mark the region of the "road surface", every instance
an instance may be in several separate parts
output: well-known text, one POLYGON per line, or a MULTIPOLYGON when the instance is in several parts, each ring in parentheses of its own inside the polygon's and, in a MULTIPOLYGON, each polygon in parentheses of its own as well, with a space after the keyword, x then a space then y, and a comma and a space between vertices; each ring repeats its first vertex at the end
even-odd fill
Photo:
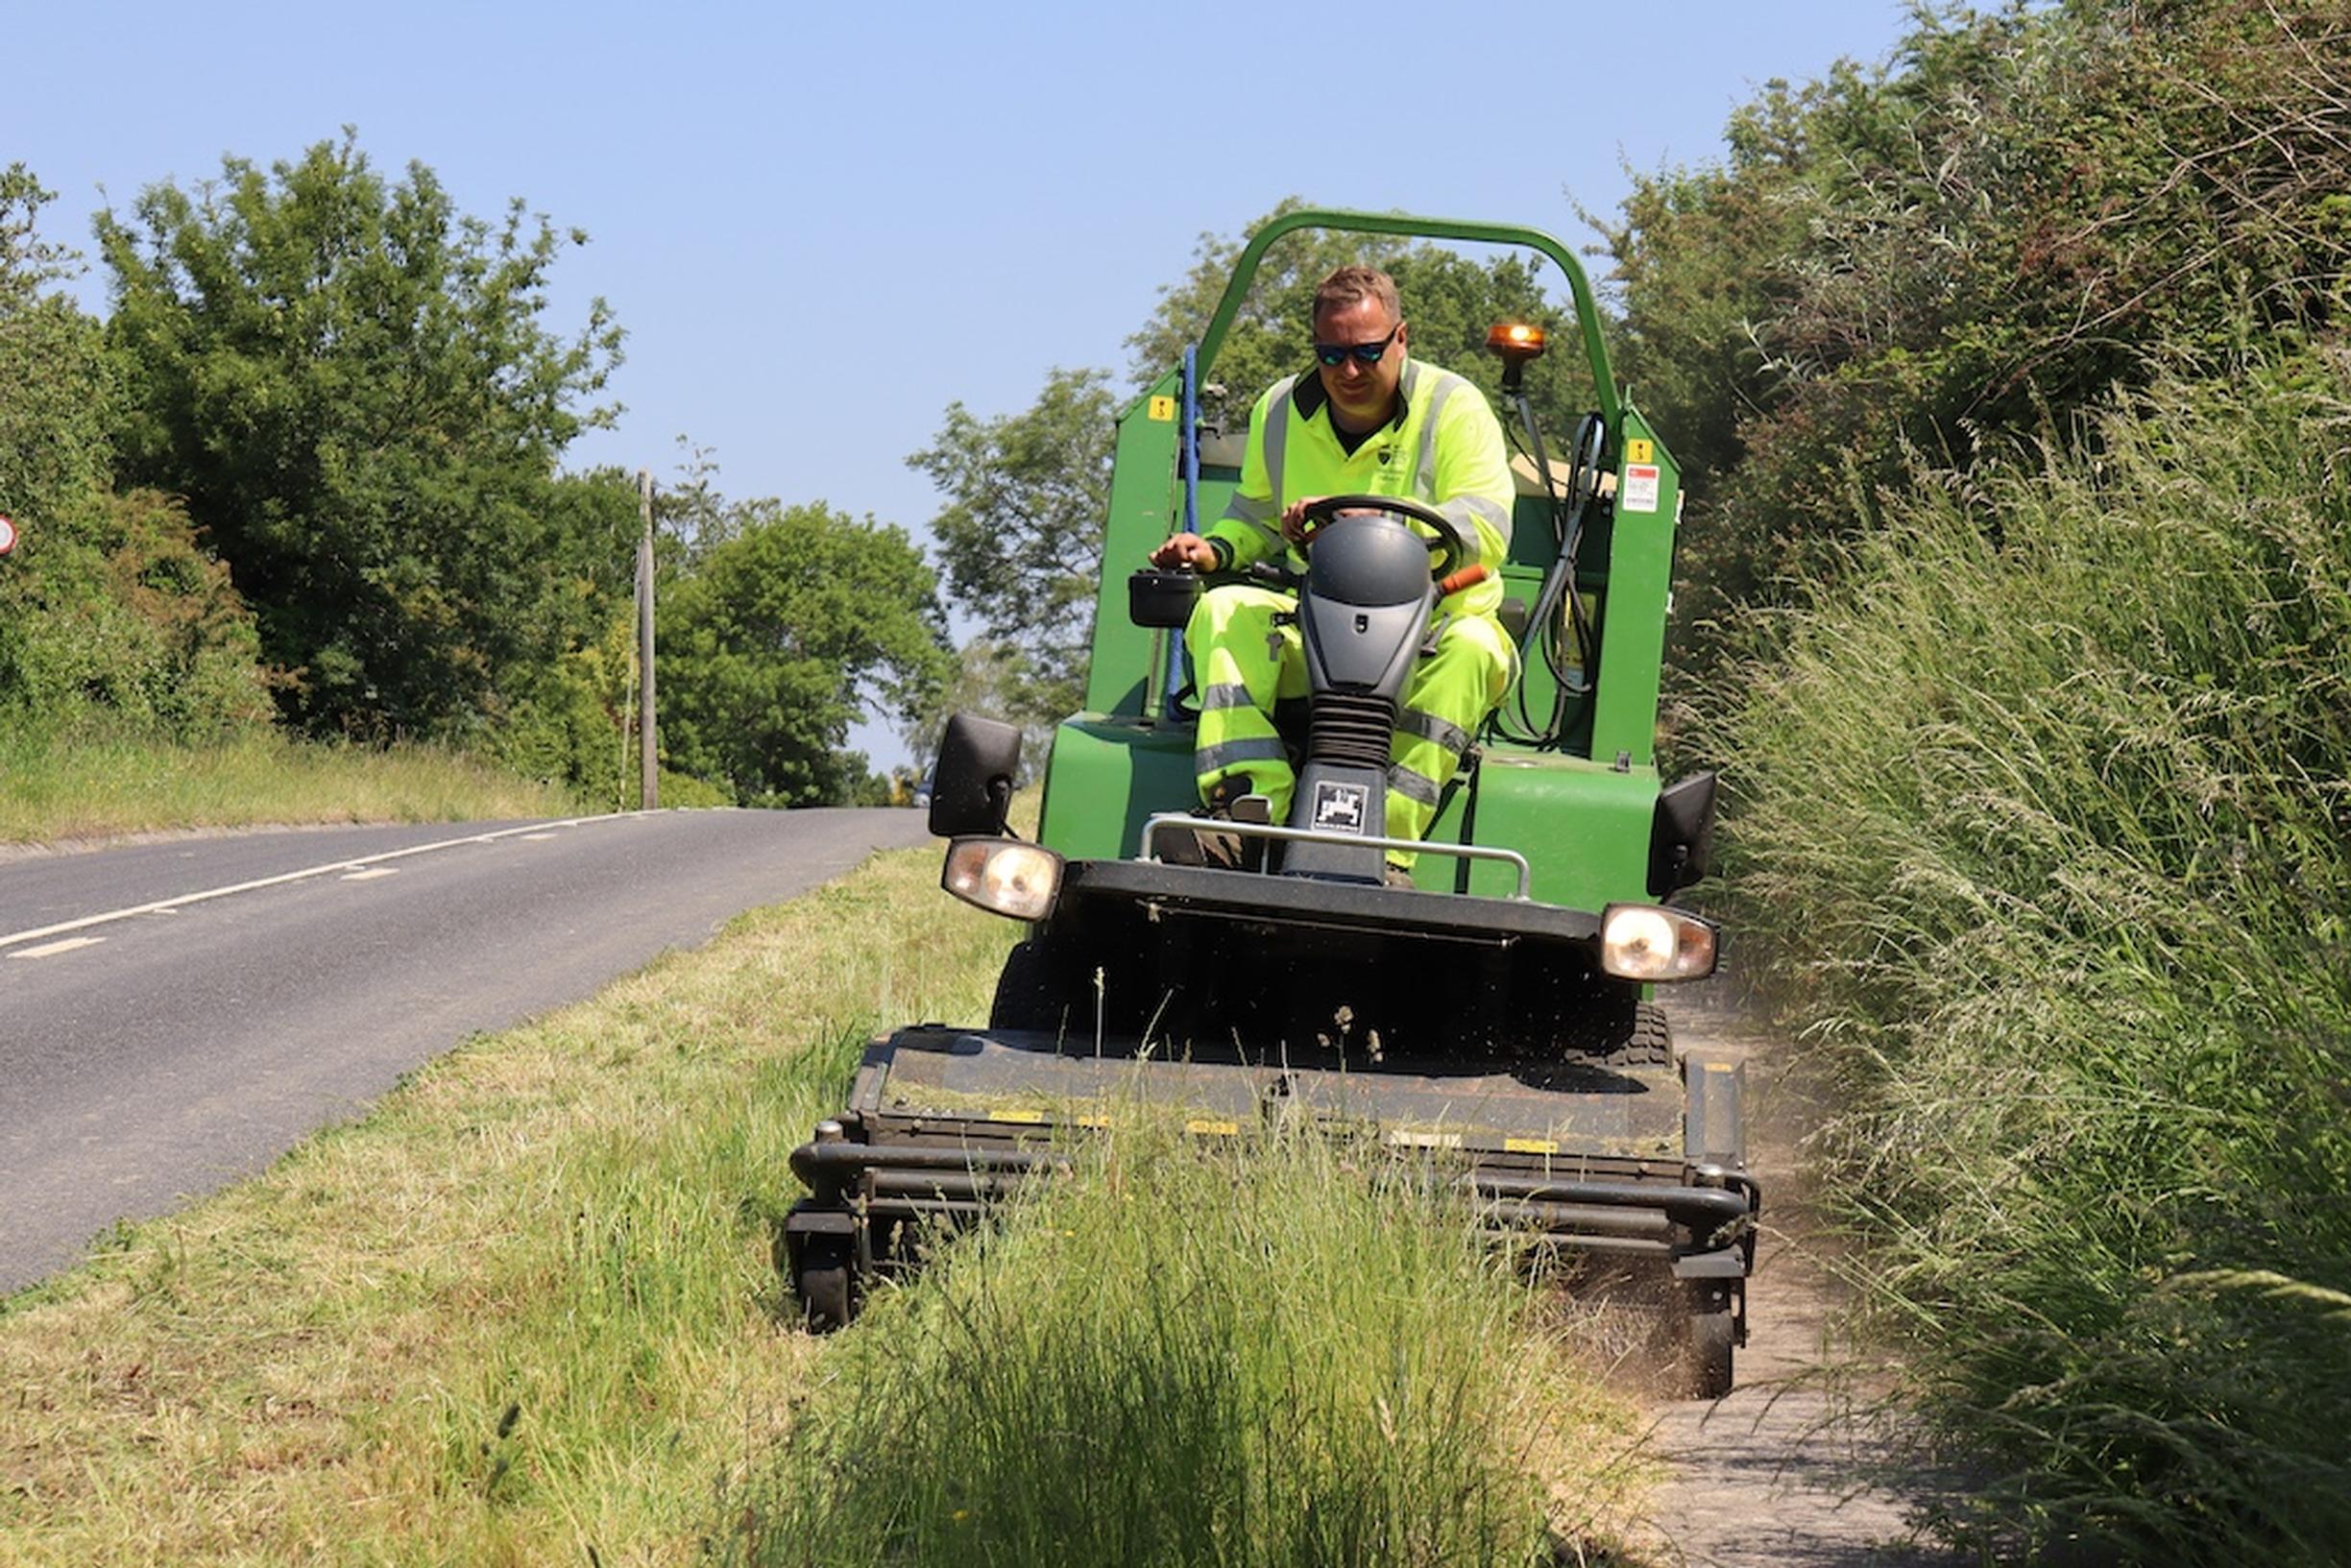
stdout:
POLYGON ((554 822, 384 827, 204 836, 67 855, 13 853, 0 860, 0 1293, 65 1266, 115 1219, 151 1217, 261 1168, 312 1130, 353 1115, 405 1073, 475 1032, 496 1030, 590 993, 670 948, 698 945, 734 914, 795 895, 854 866, 872 850, 927 841, 922 815, 906 810, 718 811, 637 813, 554 822))

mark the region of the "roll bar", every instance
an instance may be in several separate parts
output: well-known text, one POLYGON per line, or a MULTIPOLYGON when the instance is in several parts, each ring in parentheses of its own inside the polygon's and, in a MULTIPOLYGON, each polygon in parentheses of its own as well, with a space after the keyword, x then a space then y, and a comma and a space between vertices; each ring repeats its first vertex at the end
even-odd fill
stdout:
POLYGON ((1585 350, 1604 421, 1612 433, 1620 427, 1620 400, 1602 337, 1595 297, 1584 269, 1558 239, 1539 230, 1519 226, 1326 209, 1303 209, 1278 216, 1254 232, 1244 249, 1198 350, 1195 376, 1205 381, 1266 250, 1282 235, 1306 228, 1400 236, 1521 246, 1538 251, 1559 265, 1567 280, 1576 308, 1585 350))

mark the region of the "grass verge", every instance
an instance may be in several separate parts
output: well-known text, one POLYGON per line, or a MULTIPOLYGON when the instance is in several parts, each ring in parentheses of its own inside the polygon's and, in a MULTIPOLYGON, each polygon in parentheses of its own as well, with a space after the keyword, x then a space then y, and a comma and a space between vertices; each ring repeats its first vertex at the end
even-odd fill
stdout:
POLYGON ((1579 1557, 1635 1486, 1626 1419, 1571 1363, 1541 1310, 1545 1291, 1520 1277, 1439 1178, 1312 1130, 1232 1144, 1193 1141, 1129 1108, 1080 1151, 1073 1176, 1032 1188, 1003 1228, 963 1239, 915 1290, 885 1292, 852 1332, 765 1484, 742 1510, 732 1561, 762 1564, 1367 1565, 1534 1564, 1579 1557))
POLYGON ((671 955, 589 1002, 436 1060, 361 1121, 312 1139, 258 1179, 112 1239, 93 1263, 8 1301, 0 1321, 0 1562, 76 1564, 314 1561, 494 1564, 692 1561, 731 1483, 764 1459, 818 1352, 794 1325, 767 1259, 767 1217, 790 1196, 786 1154, 838 1099, 858 1049, 878 1020, 974 1016, 1012 928, 938 896, 935 854, 908 851, 793 904, 743 918, 709 950, 671 955))
POLYGON ((2339 1562, 2351 1528, 2351 1211, 2333 1199, 2351 1165, 2351 970, 2345 963, 2351 853, 2351 361, 2312 355, 2206 383, 2169 382, 2098 423, 2082 457, 2056 450, 2000 475, 1920 487, 1809 607, 1789 616, 1714 751, 1739 769, 1733 837, 1747 930, 1771 950, 1839 1107, 1819 1140, 1844 1217, 1864 1235, 1868 1297, 1906 1347, 1925 1407, 1946 1436, 1998 1475, 1958 1532, 2021 1552, 2085 1535, 2141 1561, 2339 1562))
POLYGON ((93 734, 64 739, 22 732, 0 735, 0 844, 38 843, 193 827, 489 819, 570 814, 576 807, 568 793, 435 747, 406 746, 386 750, 300 743, 268 731, 204 745, 93 734))
POLYGON ((1083 1547, 1166 1535, 1143 1560, 1224 1562, 1374 1560, 1525 1562, 1547 1520, 1578 1526, 1626 1488, 1624 1419, 1592 1395, 1460 1217, 1304 1146, 1248 1169, 1125 1143, 877 1308, 877 1319, 825 1342, 806 1337, 767 1261, 770 1223, 794 1194, 785 1156, 839 1101, 860 1045, 878 1023, 979 1016, 1013 927, 940 897, 934 851, 889 855, 805 900, 741 919, 708 950, 670 956, 589 1002, 436 1060, 360 1121, 312 1139, 259 1178, 109 1240, 92 1262, 0 1305, 0 1563, 683 1563, 726 1554, 860 1562, 893 1542, 902 1563, 970 1561, 954 1533, 876 1535, 865 1508, 953 1525, 941 1487, 984 1509, 992 1540, 1040 1543, 1068 1519, 1060 1492, 1123 1500, 1118 1528, 1027 1560, 1089 1561, 1083 1547), (848 1457, 909 1413, 952 1478, 902 1454, 874 1476, 847 1477, 811 1456, 848 1457), (959 1379, 935 1412, 914 1411, 929 1369, 959 1379), (1213 1531, 1185 1527, 1210 1480, 1218 1485, 1213 1531))

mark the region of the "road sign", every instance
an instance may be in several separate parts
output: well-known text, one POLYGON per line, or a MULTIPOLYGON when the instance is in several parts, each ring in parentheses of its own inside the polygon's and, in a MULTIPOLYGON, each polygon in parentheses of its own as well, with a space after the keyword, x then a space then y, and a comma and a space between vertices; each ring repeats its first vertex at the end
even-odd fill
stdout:
POLYGON ((0 516, 0 556, 5 556, 12 549, 17 538, 16 527, 7 516, 0 516))

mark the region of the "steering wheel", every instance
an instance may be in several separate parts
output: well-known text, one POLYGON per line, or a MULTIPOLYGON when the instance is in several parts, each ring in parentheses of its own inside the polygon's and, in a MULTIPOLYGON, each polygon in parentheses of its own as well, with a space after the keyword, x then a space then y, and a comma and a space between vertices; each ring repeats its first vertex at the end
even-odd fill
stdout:
POLYGON ((1435 537, 1422 541, 1434 559, 1431 574, 1434 580, 1453 579, 1467 549, 1455 520, 1426 504, 1406 497, 1361 495, 1344 495, 1320 497, 1302 510, 1300 536, 1297 543, 1301 551, 1309 550, 1319 532, 1344 511, 1372 510, 1422 523, 1435 531, 1435 537))

